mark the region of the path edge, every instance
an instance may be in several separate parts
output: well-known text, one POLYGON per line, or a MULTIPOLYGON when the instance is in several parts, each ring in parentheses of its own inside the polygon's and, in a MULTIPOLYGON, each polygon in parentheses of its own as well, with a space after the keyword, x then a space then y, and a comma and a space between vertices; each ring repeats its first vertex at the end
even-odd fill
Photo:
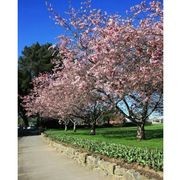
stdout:
POLYGON ((116 163, 105 160, 101 157, 88 152, 82 152, 80 149, 68 146, 63 144, 59 142, 54 141, 48 137, 43 134, 42 135, 43 141, 51 147, 55 149, 57 152, 65 156, 74 160, 79 164, 83 166, 103 174, 109 176, 113 177, 113 179, 118 180, 126 180, 130 179, 135 180, 163 180, 163 172, 148 173, 148 177, 143 174, 133 169, 126 168, 116 163))

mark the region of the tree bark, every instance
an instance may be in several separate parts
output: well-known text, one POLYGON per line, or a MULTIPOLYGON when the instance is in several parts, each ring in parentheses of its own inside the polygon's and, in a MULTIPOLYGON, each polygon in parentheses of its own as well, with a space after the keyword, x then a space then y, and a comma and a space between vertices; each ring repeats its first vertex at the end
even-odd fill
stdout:
POLYGON ((23 120, 25 128, 27 128, 29 126, 29 122, 27 116, 26 117, 26 112, 22 105, 20 104, 22 103, 18 95, 18 114, 23 120))
POLYGON ((73 125, 74 124, 73 128, 73 132, 76 132, 76 123, 74 121, 73 125))
POLYGON ((65 124, 65 131, 67 131, 67 124, 65 124))
POLYGON ((27 117, 24 115, 23 114, 22 118, 26 129, 29 125, 29 122, 27 117))
POLYGON ((136 136, 138 140, 142 140, 145 139, 145 131, 144 127, 145 123, 141 123, 137 125, 137 136, 136 136))
POLYGON ((93 122, 92 125, 90 133, 90 135, 95 135, 96 133, 96 122, 93 122))
POLYGON ((110 124, 110 119, 108 117, 107 122, 108 127, 110 124))
POLYGON ((37 118, 36 126, 39 127, 41 126, 41 119, 39 115, 37 118))

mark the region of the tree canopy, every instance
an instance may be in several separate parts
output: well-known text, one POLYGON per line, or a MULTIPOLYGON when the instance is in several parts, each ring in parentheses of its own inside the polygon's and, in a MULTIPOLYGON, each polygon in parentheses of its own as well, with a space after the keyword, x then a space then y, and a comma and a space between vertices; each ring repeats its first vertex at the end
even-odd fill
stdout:
MULTIPOLYGON (((52 73, 42 74, 33 80, 34 87, 30 94, 24 98, 24 106, 28 112, 28 115, 39 114, 45 117, 53 117, 66 119, 70 115, 80 112, 79 110, 85 107, 93 109, 94 105, 101 104, 100 110, 106 107, 106 111, 116 108, 127 118, 136 124, 138 128, 137 133, 137 138, 141 139, 145 138, 144 127, 145 122, 152 112, 156 111, 162 105, 163 83, 163 17, 162 4, 157 1, 153 1, 148 4, 143 2, 131 8, 126 17, 122 17, 118 14, 113 15, 109 15, 98 9, 92 9, 90 0, 82 2, 82 8, 76 11, 73 7, 69 12, 70 18, 67 20, 56 14, 50 4, 49 11, 54 15, 54 19, 57 24, 65 28, 70 34, 60 36, 55 50, 59 56, 62 55, 62 62, 58 58, 54 62, 55 66, 52 73), (123 102, 123 106, 119 105, 123 102)), ((96 121, 99 117, 99 113, 95 113, 94 116, 98 114, 95 119, 96 121)))
POLYGON ((49 48, 53 45, 49 43, 48 43, 41 45, 37 42, 38 43, 33 44, 30 46, 29 47, 25 46, 21 56, 19 57, 18 62, 18 114, 24 121, 26 125, 28 125, 28 121, 26 116, 25 114, 26 112, 24 108, 22 107, 21 102, 22 102, 20 98, 21 97, 28 94, 33 87, 32 84, 32 79, 36 77, 41 73, 48 72, 52 71, 53 65, 51 62, 52 58, 53 60, 52 52, 49 48))

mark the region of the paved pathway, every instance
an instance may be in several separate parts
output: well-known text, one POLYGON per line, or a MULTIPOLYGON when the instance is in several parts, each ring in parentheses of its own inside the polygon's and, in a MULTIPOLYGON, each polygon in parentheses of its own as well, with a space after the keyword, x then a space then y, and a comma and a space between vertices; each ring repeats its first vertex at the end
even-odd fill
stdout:
POLYGON ((76 163, 75 161, 64 156, 59 154, 52 148, 43 142, 43 137, 41 136, 28 136, 20 138, 19 137, 18 154, 18 180, 109 180, 111 179, 106 176, 102 176, 97 172, 92 171, 76 163))

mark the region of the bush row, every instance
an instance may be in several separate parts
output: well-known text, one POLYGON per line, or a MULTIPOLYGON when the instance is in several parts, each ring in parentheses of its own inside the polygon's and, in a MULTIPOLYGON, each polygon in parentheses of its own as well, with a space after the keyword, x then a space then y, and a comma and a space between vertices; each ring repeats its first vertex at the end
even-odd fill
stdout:
POLYGON ((79 147, 83 148, 91 152, 93 152, 110 157, 118 159, 118 158, 122 159, 126 162, 130 163, 135 162, 139 164, 144 166, 146 165, 155 170, 163 170, 163 152, 162 150, 154 149, 151 150, 149 149, 132 147, 128 146, 111 143, 95 141, 96 140, 91 140, 74 137, 66 135, 61 136, 57 136, 45 133, 45 135, 52 139, 52 140, 62 142, 66 144, 70 144, 79 147))

